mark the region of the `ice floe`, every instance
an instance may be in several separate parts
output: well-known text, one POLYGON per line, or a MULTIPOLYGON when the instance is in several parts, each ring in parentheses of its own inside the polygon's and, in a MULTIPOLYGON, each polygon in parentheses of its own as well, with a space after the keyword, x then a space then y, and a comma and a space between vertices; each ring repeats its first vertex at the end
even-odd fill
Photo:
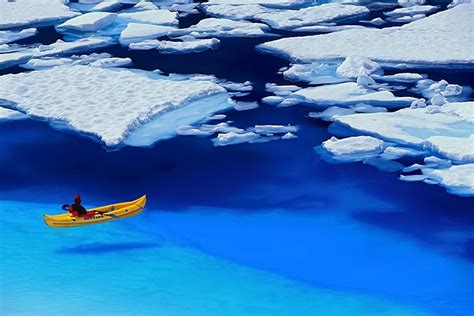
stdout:
POLYGON ((107 12, 116 11, 121 8, 121 5, 120 1, 114 0, 107 0, 103 1, 99 1, 91 3, 69 3, 69 7, 72 9, 77 10, 83 12, 107 12))
POLYGON ((172 12, 168 10, 155 9, 157 10, 148 10, 135 12, 119 13, 118 16, 119 19, 124 20, 128 22, 151 24, 163 25, 176 26, 178 25, 177 14, 176 12, 172 12))
POLYGON ((208 15, 220 18, 223 18, 235 20, 241 20, 245 19, 252 20, 258 14, 272 12, 275 10, 263 6, 258 4, 243 4, 241 5, 223 4, 205 5, 205 2, 203 5, 203 9, 208 15))
POLYGON ((429 5, 415 5, 413 6, 406 7, 394 9, 393 11, 385 12, 384 14, 389 17, 408 16, 406 15, 411 16, 421 14, 426 14, 431 13, 437 9, 439 8, 437 6, 429 5))
POLYGON ((472 91, 472 88, 467 86, 462 86, 455 84, 449 84, 446 80, 442 80, 438 82, 428 79, 418 80, 416 87, 412 91, 419 93, 427 99, 430 99, 431 103, 435 105, 441 105, 448 102, 464 101, 469 99, 469 97, 472 91))
POLYGON ((415 65, 438 65, 459 64, 470 65, 474 64, 474 50, 466 48, 471 46, 473 41, 474 25, 471 21, 474 14, 474 3, 466 3, 432 15, 428 17, 402 26, 383 29, 356 29, 321 35, 286 38, 265 43, 258 46, 259 50, 270 52, 288 57, 293 61, 309 62, 332 59, 341 59, 351 55, 363 56, 377 62, 414 64, 415 65))
POLYGON ((68 20, 56 27, 59 29, 64 29, 85 32, 94 32, 101 29, 105 28, 113 24, 116 19, 117 15, 115 13, 103 12, 91 12, 73 18, 68 20))
POLYGON ((223 146, 239 144, 243 143, 250 142, 257 140, 260 136, 257 134, 253 132, 235 133, 237 132, 229 132, 227 133, 222 133, 218 134, 217 138, 215 138, 212 140, 215 146, 223 146))
POLYGON ((336 69, 336 74, 341 77, 350 78, 356 78, 362 75, 370 75, 376 72, 381 69, 379 64, 368 59, 360 56, 355 56, 351 55, 346 58, 336 69))
POLYGON ((290 30, 297 28, 331 21, 357 15, 368 13, 369 11, 366 7, 360 6, 348 5, 331 3, 329 4, 325 4, 304 8, 297 10, 286 10, 257 14, 254 18, 270 25, 272 28, 290 30))
POLYGON ((384 149, 384 143, 382 140, 369 136, 355 136, 342 139, 339 139, 335 137, 331 137, 330 139, 323 142, 320 148, 316 150, 322 149, 327 153, 329 158, 342 162, 359 161, 370 157, 374 157, 381 153, 384 149))
MULTIPOLYGON (((196 109, 192 109, 191 113, 186 112, 186 105, 204 98, 218 96, 227 99, 227 94, 223 88, 211 81, 183 81, 166 80, 164 76, 154 76, 150 72, 111 69, 76 65, 74 66, 60 66, 38 71, 0 76, 0 80, 2 105, 21 110, 31 116, 51 121, 65 128, 97 137, 107 146, 116 146, 122 144, 129 135, 144 124, 153 120, 155 124, 160 125, 158 118, 167 115, 171 119, 161 121, 162 125, 179 124, 179 118, 195 115, 196 109), (172 114, 180 110, 179 114, 172 114)), ((208 108, 216 107, 221 111, 223 106, 208 101, 207 109, 199 119, 204 119, 213 113, 208 108)), ((160 135, 152 135, 155 139, 160 135)), ((173 133, 179 125, 174 128, 173 133)))
POLYGON ((347 115, 357 113, 372 113, 385 112, 388 110, 383 107, 376 107, 366 104, 361 103, 345 108, 336 106, 332 106, 325 109, 321 112, 310 112, 309 117, 320 119, 327 121, 333 121, 336 116, 347 115))
POLYGON ((113 38, 105 37, 86 37, 75 41, 67 42, 60 40, 52 44, 48 45, 41 45, 36 49, 33 50, 34 54, 33 53, 34 57, 43 57, 64 54, 71 54, 79 52, 85 52, 99 48, 109 46, 114 44, 113 38))
POLYGON ((25 38, 31 37, 37 34, 37 29, 35 28, 27 28, 29 29, 24 29, 20 31, 0 31, 0 45, 3 44, 14 42, 25 38))
POLYGON ((80 14, 80 13, 72 11, 62 0, 17 0, 13 1, 9 0, 0 0, 0 29, 12 28, 14 27, 37 26, 49 25, 69 19, 80 14))
POLYGON ((429 180, 446 188, 450 192, 457 195, 466 196, 474 196, 474 163, 468 163, 470 164, 458 165, 454 165, 448 168, 444 169, 438 169, 424 168, 422 171, 424 175, 428 177, 429 180))
POLYGON ((266 6, 266 7, 281 8, 297 7, 305 4, 306 0, 210 0, 206 3, 211 5, 218 4, 244 5, 253 4, 258 4, 266 6))
POLYGON ((131 43, 129 46, 130 49, 141 50, 145 50, 156 49, 162 53, 174 54, 178 54, 193 53, 202 52, 211 49, 217 49, 220 43, 220 39, 212 38, 210 39, 199 39, 184 41, 169 41, 149 40, 141 41, 143 42, 131 43))
POLYGON ((392 92, 385 90, 376 90, 360 86, 359 84, 352 82, 348 82, 344 83, 304 88, 289 95, 287 99, 293 99, 302 103, 317 106, 326 107, 332 105, 351 105, 359 103, 367 103, 371 105, 380 105, 386 107, 401 107, 410 105, 416 98, 410 97, 397 97, 392 92))
POLYGON ((232 132, 237 133, 244 133, 245 131, 239 128, 230 126, 227 122, 223 122, 215 125, 203 124, 197 127, 192 127, 194 126, 188 125, 180 126, 177 130, 177 135, 194 136, 209 136, 216 133, 228 133, 232 132))
POLYGON ((240 102, 236 102, 234 106, 234 109, 238 111, 245 111, 255 109, 259 107, 259 106, 257 102, 246 102, 238 101, 240 102))
POLYGON ((26 115, 17 111, 12 110, 0 107, 0 122, 13 120, 26 119, 27 117, 26 115))
POLYGON ((246 21, 236 21, 228 19, 212 18, 207 18, 200 21, 196 24, 184 29, 175 30, 171 35, 176 37, 186 35, 190 35, 197 38, 216 37, 252 37, 270 35, 266 32, 270 29, 266 24, 258 23, 254 23, 246 21))
POLYGON ((6 68, 25 63, 32 57, 33 57, 33 53, 20 51, 21 52, 16 52, 6 53, 0 54, 0 69, 6 68))
POLYGON ((129 23, 126 27, 120 34, 119 42, 123 45, 127 45, 131 43, 141 42, 147 40, 165 36, 169 34, 173 30, 175 30, 175 27, 170 26, 154 25, 150 24, 134 23, 129 23))

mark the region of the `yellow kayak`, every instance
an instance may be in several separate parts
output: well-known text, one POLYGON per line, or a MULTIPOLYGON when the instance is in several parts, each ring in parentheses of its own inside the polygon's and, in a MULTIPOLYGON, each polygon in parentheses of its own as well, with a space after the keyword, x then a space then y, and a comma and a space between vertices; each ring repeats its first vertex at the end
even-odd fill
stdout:
POLYGON ((133 201, 113 204, 91 209, 87 211, 95 211, 99 213, 91 217, 76 217, 69 213, 54 215, 44 215, 44 221, 48 226, 56 228, 64 228, 89 225, 101 223, 133 216, 141 213, 145 206, 146 202, 146 195, 145 195, 133 201))

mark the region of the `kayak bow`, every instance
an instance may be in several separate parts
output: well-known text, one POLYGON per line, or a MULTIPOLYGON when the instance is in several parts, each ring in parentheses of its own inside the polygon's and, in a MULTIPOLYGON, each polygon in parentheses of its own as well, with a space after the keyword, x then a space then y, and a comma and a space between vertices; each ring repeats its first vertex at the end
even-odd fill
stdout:
POLYGON ((146 195, 145 195, 133 201, 113 204, 91 209, 87 211, 95 211, 99 213, 91 217, 76 217, 69 213, 54 215, 44 215, 44 221, 48 226, 56 228, 64 228, 89 225, 101 223, 115 220, 130 217, 141 213, 145 206, 146 202, 146 195))

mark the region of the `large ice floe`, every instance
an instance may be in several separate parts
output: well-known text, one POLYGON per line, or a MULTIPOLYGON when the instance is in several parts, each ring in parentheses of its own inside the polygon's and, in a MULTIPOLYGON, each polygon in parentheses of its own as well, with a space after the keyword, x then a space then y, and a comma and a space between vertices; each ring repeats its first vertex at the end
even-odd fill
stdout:
POLYGON ((52 122, 54 126, 72 130, 99 138, 106 146, 118 146, 123 144, 131 134, 127 144, 141 146, 151 145, 158 140, 172 137, 179 126, 194 123, 207 117, 212 114, 232 107, 227 101, 228 96, 225 89, 210 81, 190 80, 175 81, 151 72, 101 68, 76 65, 74 66, 59 66, 44 70, 25 73, 4 75, 0 77, 1 93, 0 97, 2 106, 15 109, 34 117, 52 122))
MULTIPOLYGON (((447 188, 449 192, 460 195, 474 195, 474 173, 469 172, 474 164, 474 102, 459 102, 457 103, 447 103, 441 106, 431 105, 420 108, 407 108, 392 112, 346 114, 333 116, 331 120, 335 122, 329 130, 335 134, 342 135, 365 134, 395 144, 395 147, 389 147, 378 157, 384 161, 402 158, 403 156, 436 155, 433 157, 426 157, 424 166, 418 164, 402 169, 407 174, 421 169, 422 175, 402 175, 401 179, 407 181, 422 181, 433 184, 439 184, 447 188)), ((349 161, 358 156, 358 150, 350 151, 345 153, 344 160, 349 161)), ((349 137, 346 142, 355 144, 354 137, 349 137)), ((324 142, 322 148, 327 152, 332 153, 327 147, 324 142)), ((343 140, 336 142, 332 140, 328 144, 337 144, 343 140)))
POLYGON ((110 26, 115 20, 117 16, 115 13, 103 12, 90 12, 68 20, 57 27, 59 29, 64 29, 80 31, 87 32, 93 32, 106 27, 110 26))
POLYGON ((272 28, 289 30, 325 22, 329 22, 351 16, 363 14, 369 12, 368 8, 361 6, 339 4, 331 4, 325 4, 304 8, 297 10, 286 10, 271 12, 257 14, 254 18, 270 25, 272 28))
POLYGON ((474 15, 474 3, 465 3, 414 22, 402 26, 382 29, 356 29, 321 35, 286 38, 265 43, 258 46, 260 50, 282 55, 294 61, 307 62, 336 59, 341 59, 351 55, 363 56, 372 60, 387 63, 400 63, 422 65, 432 64, 441 65, 455 64, 468 65, 474 65, 474 49, 469 49, 474 41, 474 23, 471 22, 474 15))
POLYGON ((254 23, 246 21, 237 21, 228 19, 212 18, 206 18, 193 25, 188 28, 180 29, 173 31, 171 35, 177 37, 179 36, 190 35, 196 38, 217 37, 253 37, 269 35, 270 28, 265 24, 261 23, 254 23))
POLYGON ((72 11, 67 5, 65 5, 63 0, 17 0, 13 1, 9 0, 0 0, 0 29, 3 29, 17 27, 23 27, 32 25, 39 26, 50 25, 71 18, 80 14, 80 13, 72 11))

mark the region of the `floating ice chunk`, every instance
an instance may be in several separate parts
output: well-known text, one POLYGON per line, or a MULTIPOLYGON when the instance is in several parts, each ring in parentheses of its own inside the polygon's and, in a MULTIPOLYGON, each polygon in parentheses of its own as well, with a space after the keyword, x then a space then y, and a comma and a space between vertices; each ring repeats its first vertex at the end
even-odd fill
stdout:
POLYGON ((286 96, 296 91, 301 90, 301 87, 294 85, 278 85, 274 83, 266 83, 265 85, 266 91, 271 92, 278 96, 286 96))
POLYGON ((223 146, 232 145, 249 142, 257 140, 260 136, 257 134, 253 132, 248 132, 240 133, 230 132, 228 133, 222 133, 218 134, 217 138, 212 139, 214 146, 223 146))
POLYGON ((326 84, 346 82, 351 79, 345 78, 341 78, 336 74, 337 64, 335 63, 317 63, 303 64, 294 64, 283 72, 284 78, 294 81, 300 81, 307 82, 313 84, 326 84))
POLYGON ((234 109, 238 111, 245 111, 255 109, 259 107, 259 106, 257 102, 246 102, 238 101, 240 102, 236 102, 234 106, 234 109))
POLYGON ((100 67, 104 68, 111 67, 123 67, 130 66, 132 65, 132 61, 129 57, 125 58, 112 57, 110 58, 106 58, 100 59, 91 63, 90 62, 90 66, 95 67, 100 67))
POLYGON ((309 115, 310 117, 324 120, 325 121, 332 121, 335 116, 352 114, 355 113, 355 110, 351 108, 343 108, 335 106, 332 106, 319 113, 317 112, 310 112, 309 115))
POLYGON ((426 15, 422 14, 418 14, 414 15, 410 15, 400 16, 389 17, 388 19, 390 22, 403 23, 407 23, 422 19, 426 17, 426 15))
POLYGON ((388 146, 383 152, 380 156, 380 158, 388 160, 394 160, 407 156, 419 156, 423 154, 425 152, 411 148, 403 147, 398 147, 388 146))
POLYGON ((426 100, 423 98, 419 98, 421 99, 418 99, 412 102, 412 105, 411 103, 410 108, 422 108, 426 107, 426 100))
POLYGON ((400 175, 400 180, 409 182, 422 181, 430 178, 428 177, 430 176, 421 174, 422 175, 400 175))
POLYGON ((391 17, 402 16, 411 15, 411 16, 419 14, 427 14, 432 12, 438 9, 438 7, 437 6, 427 5, 415 5, 413 6, 405 7, 396 9, 392 11, 386 12, 384 14, 391 17))
POLYGON ((253 19, 257 14, 266 13, 274 11, 273 9, 267 8, 262 6, 258 4, 246 4, 240 5, 222 4, 206 5, 204 2, 203 7, 204 11, 209 15, 215 17, 230 19, 234 20, 253 19))
POLYGON ((121 4, 120 1, 116 0, 107 0, 98 2, 90 3, 69 3, 69 7, 74 10, 77 10, 83 12, 107 12, 116 11, 121 8, 121 4))
MULTIPOLYGON (((137 42, 141 42, 145 40, 152 39, 168 35, 172 30, 175 30, 175 28, 170 26, 166 26, 146 24, 134 23, 129 23, 125 29, 121 32, 119 40, 122 45, 127 45, 131 43, 137 42)), ((147 44, 149 45, 149 41, 147 44)))
POLYGON ((231 91, 248 92, 253 90, 253 87, 251 82, 250 81, 246 81, 242 83, 240 83, 229 81, 223 81, 217 80, 216 82, 221 86, 225 88, 226 90, 231 91))
POLYGON ((369 21, 361 21, 361 22, 370 24, 377 25, 377 26, 382 25, 386 23, 382 18, 378 17, 376 18, 375 18, 369 21))
POLYGON ((421 5, 425 4, 426 0, 398 0, 397 2, 400 6, 405 7, 409 7, 421 5))
POLYGON ((441 168, 446 168, 451 166, 452 164, 452 162, 451 161, 447 159, 443 159, 435 156, 429 156, 424 158, 424 162, 426 166, 441 168))
POLYGON ((447 189, 447 191, 453 194, 464 196, 474 196, 474 163, 459 165, 454 165, 448 168, 444 169, 436 169, 426 168, 422 169, 423 174, 429 176, 429 180, 430 179, 447 189))
POLYGON ((387 110, 386 108, 382 107, 378 107, 363 103, 359 103, 355 105, 350 109, 352 109, 358 113, 373 113, 386 112, 387 110))
POLYGON ((157 49, 162 53, 175 54, 196 53, 205 51, 211 49, 216 50, 220 43, 220 40, 216 38, 209 39, 201 39, 189 41, 180 42, 170 41, 158 41, 157 49))
POLYGON ((84 32, 94 32, 107 27, 113 24, 116 19, 117 15, 115 13, 103 12, 91 12, 73 18, 57 26, 57 30, 72 30, 84 32))
POLYGON ((69 58, 45 57, 47 58, 35 58, 31 59, 26 63, 20 66, 22 67, 22 68, 34 70, 39 70, 53 67, 58 66, 72 64, 73 60, 69 58))
POLYGON ((446 104, 447 102, 447 101, 441 93, 435 93, 430 100, 431 104, 436 106, 440 106, 446 104))
POLYGON ((262 102, 266 104, 273 105, 277 105, 281 103, 284 99, 284 98, 277 96, 269 96, 262 98, 262 102))
POLYGON ((423 147, 430 149, 430 150, 450 159, 456 162, 463 163, 467 163, 474 162, 474 129, 473 131, 473 135, 467 138, 456 137, 448 136, 432 136, 427 139, 422 143, 423 147))
MULTIPOLYGON (((216 84, 208 81, 178 81, 159 79, 153 79, 153 73, 143 71, 92 67, 75 65, 77 66, 60 66, 38 71, 0 76, 0 86, 2 86, 2 99, 12 103, 17 108, 32 116, 56 122, 63 122, 65 128, 97 137, 107 146, 116 146, 122 144, 129 134, 151 120, 160 125, 159 118, 167 117, 170 121, 162 119, 161 125, 166 127, 163 133, 168 132, 168 127, 174 131, 187 117, 195 115, 201 120, 213 113, 208 108, 223 110, 223 106, 216 102, 203 103, 187 112, 187 104, 217 95, 226 100, 227 96, 224 89, 216 84), (206 110, 200 109, 207 106, 206 110)), ((141 134, 142 139, 147 135, 141 134)))
POLYGON ((79 13, 71 11, 69 7, 65 5, 63 1, 59 0, 37 0, 33 1, 29 0, 17 0, 13 1, 7 0, 0 0, 0 29, 29 26, 34 25, 50 25, 73 17, 79 15, 79 13))
POLYGON ((29 52, 25 52, 19 51, 21 52, 16 52, 0 54, 0 69, 8 68, 17 65, 25 63, 33 56, 33 53, 29 52))
POLYGON ((206 3, 210 5, 219 4, 244 5, 257 4, 267 6, 265 7, 280 8, 297 7, 305 4, 306 0, 210 0, 206 3))
POLYGON ((289 30, 304 26, 313 25, 320 23, 327 22, 352 16, 368 13, 369 11, 366 7, 331 3, 299 9, 300 10, 290 10, 276 11, 268 13, 263 13, 255 15, 254 19, 264 22, 276 29, 284 29, 289 30))
POLYGON ((470 159, 472 152, 472 148, 466 148, 466 144, 469 144, 472 140, 471 136, 474 129, 474 102, 465 102, 463 103, 449 103, 442 106, 429 106, 425 108, 405 109, 394 112, 362 114, 357 114, 335 117, 334 121, 338 124, 350 128, 359 132, 371 134, 383 139, 401 144, 407 144, 415 146, 421 149, 426 148, 430 149, 445 157, 456 160, 470 159), (458 139, 457 141, 446 144, 450 139, 442 137, 449 137, 464 138, 465 140, 458 139), (438 110, 433 112, 434 109, 438 110))
POLYGON ((357 77, 357 81, 356 81, 359 86, 369 88, 375 87, 377 85, 375 81, 370 77, 368 75, 362 74, 357 77))
POLYGON ((294 134, 290 132, 289 132, 285 134, 281 137, 281 139, 285 140, 294 139, 298 137, 294 134))
POLYGON ((267 25, 260 23, 255 23, 244 21, 236 21, 227 19, 207 18, 188 28, 176 30, 170 35, 175 36, 191 35, 197 38, 216 37, 252 37, 269 35, 265 32, 270 29, 267 25))
POLYGON ((133 42, 128 45, 129 48, 133 50, 148 50, 155 49, 160 45, 160 41, 155 39, 147 39, 149 40, 145 40, 137 42, 133 42))
POLYGON ((296 32, 309 32, 326 33, 337 32, 350 29, 361 29, 366 28, 365 26, 357 25, 308 25, 310 26, 305 26, 296 28, 291 30, 291 31, 296 32))
POLYGON ((39 46, 37 50, 34 50, 34 57, 43 57, 56 55, 63 54, 70 54, 80 52, 85 52, 99 48, 106 47, 114 44, 113 39, 108 37, 87 37, 71 42, 67 42, 60 40, 52 44, 48 45, 43 45, 39 46))
MULTIPOLYGON (((155 10, 159 9, 154 3, 150 2, 147 2, 141 1, 137 3, 131 8, 126 10, 126 12, 139 12, 149 10, 155 10)), ((161 0, 160 2, 162 2, 161 0)))
POLYGON ((335 137, 331 137, 330 139, 323 142, 320 148, 324 150, 328 155, 328 157, 337 161, 346 162, 355 161, 359 161, 363 159, 376 156, 384 150, 384 142, 376 138, 368 136, 355 136, 342 139, 338 139, 335 137))
POLYGON ((177 129, 177 135, 198 136, 209 136, 216 133, 232 133, 230 132, 238 133, 242 133, 246 132, 242 129, 230 126, 225 122, 214 125, 204 124, 198 127, 194 127, 189 125, 182 126, 177 129))
POLYGON ((336 74, 341 77, 350 78, 357 78, 361 75, 370 75, 376 72, 381 68, 379 64, 368 59, 360 56, 354 56, 350 55, 336 69, 336 74))
POLYGON ((226 115, 224 114, 215 114, 217 115, 213 115, 207 118, 207 120, 222 120, 226 118, 226 115))
POLYGON ((118 15, 119 19, 129 22, 148 24, 166 25, 171 26, 178 26, 177 13, 166 10, 146 10, 144 11, 124 13, 119 13, 118 15))
POLYGON ((13 110, 0 107, 0 122, 15 120, 25 119, 28 117, 24 114, 13 110))
POLYGON ((302 89, 292 94, 293 97, 299 97, 306 103, 317 106, 342 105, 347 105, 356 104, 362 102, 377 105, 382 105, 386 107, 402 107, 411 104, 415 99, 411 97, 396 97, 389 91, 384 90, 380 91, 364 88, 353 82, 347 82, 338 84, 313 87, 302 89))
POLYGON ((37 29, 35 28, 30 28, 19 31, 0 31, 0 45, 3 44, 14 42, 25 38, 31 37, 37 34, 37 29))
POLYGON ((416 73, 395 73, 397 74, 389 75, 383 75, 373 74, 371 75, 373 79, 380 81, 391 82, 398 82, 405 83, 416 82, 425 78, 426 78, 426 76, 416 73))
POLYGON ((473 41, 472 36, 474 32, 474 23, 470 22, 474 12, 474 3, 465 3, 451 9, 439 12, 428 17, 402 26, 383 29, 356 29, 321 35, 285 38, 258 45, 259 50, 270 52, 287 57, 293 61, 304 62, 310 62, 335 59, 341 59, 351 55, 363 56, 377 62, 402 63, 413 65, 424 65, 474 64, 474 50, 468 49, 473 41), (417 49, 406 49, 412 47, 417 49))
POLYGON ((256 125, 254 129, 255 133, 269 135, 271 134, 294 133, 298 131, 298 126, 294 126, 288 125, 287 126, 281 125, 256 125))
POLYGON ((471 87, 465 86, 464 87, 454 84, 449 84, 446 80, 442 80, 438 82, 428 79, 418 80, 417 87, 411 90, 417 93, 421 93, 425 98, 432 99, 431 103, 435 105, 441 105, 447 102, 459 101, 463 101, 468 99, 472 91, 471 87))

